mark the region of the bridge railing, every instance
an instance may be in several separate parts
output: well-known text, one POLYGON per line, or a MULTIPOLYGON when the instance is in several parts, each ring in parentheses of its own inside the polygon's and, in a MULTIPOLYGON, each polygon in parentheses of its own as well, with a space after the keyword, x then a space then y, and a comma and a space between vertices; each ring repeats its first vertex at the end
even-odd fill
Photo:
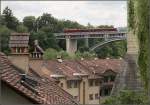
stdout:
POLYGON ((127 37, 126 33, 122 32, 117 32, 109 33, 111 32, 105 33, 107 32, 103 33, 105 32, 101 33, 103 32, 81 32, 79 33, 55 33, 56 38, 59 39, 68 39, 66 38, 73 39, 88 38, 126 38, 127 37))

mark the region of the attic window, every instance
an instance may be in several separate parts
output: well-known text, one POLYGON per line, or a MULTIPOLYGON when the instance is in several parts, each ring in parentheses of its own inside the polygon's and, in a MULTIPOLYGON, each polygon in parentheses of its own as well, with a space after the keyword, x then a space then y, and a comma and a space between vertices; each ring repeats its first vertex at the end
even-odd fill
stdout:
POLYGON ((22 78, 21 76, 21 80, 27 83, 33 87, 35 87, 39 84, 38 83, 35 79, 31 77, 26 75, 27 74, 21 74, 22 78))
POLYGON ((21 74, 21 81, 20 79, 21 84, 28 88, 32 91, 36 93, 38 93, 35 88, 38 84, 38 83, 35 79, 31 77, 26 75, 27 74, 21 74))

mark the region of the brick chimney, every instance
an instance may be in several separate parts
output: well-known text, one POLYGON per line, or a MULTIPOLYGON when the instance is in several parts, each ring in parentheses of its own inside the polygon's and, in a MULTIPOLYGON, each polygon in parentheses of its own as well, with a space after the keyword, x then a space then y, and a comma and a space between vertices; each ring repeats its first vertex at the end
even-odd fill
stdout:
POLYGON ((38 60, 43 58, 43 55, 44 51, 39 45, 38 40, 35 40, 34 43, 34 50, 31 54, 31 58, 33 59, 37 59, 38 60))
POLYGON ((22 70, 27 74, 27 73, 29 69, 29 54, 28 50, 29 46, 28 47, 29 39, 29 35, 31 34, 27 33, 11 33, 9 44, 10 50, 11 48, 11 53, 9 57, 10 60, 13 64, 14 65, 22 70))

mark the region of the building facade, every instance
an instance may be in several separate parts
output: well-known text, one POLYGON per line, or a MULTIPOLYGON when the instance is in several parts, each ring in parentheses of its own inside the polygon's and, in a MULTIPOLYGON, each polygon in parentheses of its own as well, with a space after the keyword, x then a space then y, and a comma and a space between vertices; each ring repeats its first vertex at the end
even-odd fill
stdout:
MULTIPOLYGON (((51 60, 47 61, 41 60, 43 61, 36 61, 41 63, 41 64, 36 66, 39 68, 41 67, 40 71, 42 72, 44 76, 49 76, 55 80, 59 86, 70 94, 81 104, 100 104, 105 98, 109 96, 113 87, 116 76, 122 69, 123 60, 117 59, 99 59, 95 60, 80 60, 76 61, 72 60, 62 60, 61 62, 58 60, 51 60)), ((35 68, 34 70, 35 65, 33 65, 34 59, 33 61, 29 63, 31 64, 30 66, 33 70, 37 72, 35 68)))
MULTIPOLYGON (((59 58, 55 60, 43 60, 42 57, 43 53, 43 49, 39 46, 37 41, 35 41, 34 50, 31 54, 29 54, 28 49, 29 34, 22 34, 16 33, 11 35, 10 42, 10 46, 12 53, 9 57, 9 58, 12 63, 12 64, 16 66, 22 70, 27 74, 31 74, 35 73, 39 76, 43 78, 46 77, 46 78, 50 78, 60 87, 68 93, 72 95, 74 99, 80 103, 81 104, 99 104, 101 103, 103 99, 110 95, 117 74, 122 70, 123 70, 122 65, 124 61, 121 59, 93 59, 85 60, 87 59, 75 60, 64 60, 60 58, 59 58), (20 44, 22 40, 26 40, 24 44, 20 46, 20 44)), ((50 83, 49 86, 48 85, 46 86, 51 87, 50 83)))

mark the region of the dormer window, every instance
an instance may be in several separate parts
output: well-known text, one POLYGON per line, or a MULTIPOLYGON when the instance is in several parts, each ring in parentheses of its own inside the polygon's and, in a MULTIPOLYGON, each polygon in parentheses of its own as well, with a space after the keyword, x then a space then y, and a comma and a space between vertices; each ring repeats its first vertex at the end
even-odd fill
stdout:
POLYGON ((63 89, 63 83, 60 83, 60 85, 63 89))
POLYGON ((93 79, 89 80, 89 85, 90 87, 95 86, 99 86, 100 82, 99 80, 91 80, 93 79))
POLYGON ((89 80, 89 86, 93 86, 94 85, 94 81, 93 80, 89 80))
POLYGON ((70 88, 78 88, 79 84, 78 85, 78 81, 74 80, 70 80, 68 81, 67 82, 67 87, 70 88))
POLYGON ((27 74, 21 74, 20 73, 21 77, 20 83, 26 87, 27 88, 28 88, 36 94, 38 94, 37 89, 36 88, 38 84, 37 80, 31 77, 26 75, 27 74))

